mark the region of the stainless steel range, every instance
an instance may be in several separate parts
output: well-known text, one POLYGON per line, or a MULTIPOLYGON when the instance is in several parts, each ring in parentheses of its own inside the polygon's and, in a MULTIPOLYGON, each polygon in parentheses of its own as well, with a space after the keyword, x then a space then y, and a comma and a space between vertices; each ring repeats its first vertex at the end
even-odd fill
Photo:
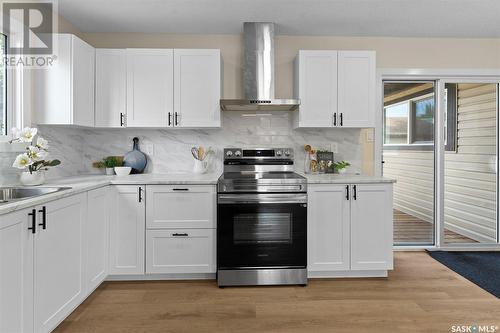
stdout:
POLYGON ((293 150, 289 148, 255 149, 226 148, 224 152, 224 172, 218 183, 217 252, 217 278, 219 286, 258 285, 296 284, 307 285, 307 183, 305 178, 293 172, 293 150))

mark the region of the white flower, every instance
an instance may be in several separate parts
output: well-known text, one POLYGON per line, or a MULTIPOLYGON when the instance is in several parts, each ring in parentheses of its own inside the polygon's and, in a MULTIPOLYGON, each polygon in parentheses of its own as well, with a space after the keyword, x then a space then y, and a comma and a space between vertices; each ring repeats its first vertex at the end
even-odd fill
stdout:
POLYGON ((28 155, 29 154, 24 153, 17 156, 15 161, 13 165, 12 166, 19 169, 24 169, 33 163, 33 162, 28 155))
POLYGON ((47 150, 49 147, 48 141, 45 139, 41 137, 38 137, 37 140, 37 145, 40 149, 47 150))
POLYGON ((28 153, 27 155, 34 161, 39 160, 44 158, 47 154, 45 151, 39 149, 38 147, 34 146, 29 146, 28 149, 28 153))
POLYGON ((35 128, 25 127, 24 129, 20 130, 16 128, 15 127, 12 131, 15 138, 22 142, 32 142, 32 141, 34 137, 37 133, 37 128, 35 128))

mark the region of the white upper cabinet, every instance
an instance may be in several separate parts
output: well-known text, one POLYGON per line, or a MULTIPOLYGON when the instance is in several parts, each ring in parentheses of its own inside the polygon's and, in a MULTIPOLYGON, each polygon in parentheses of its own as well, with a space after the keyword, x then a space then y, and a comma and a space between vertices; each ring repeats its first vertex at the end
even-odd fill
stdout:
POLYGON ((126 108, 126 90, 127 84, 126 65, 126 50, 122 49, 96 49, 95 90, 95 126, 108 128, 125 126, 126 108))
POLYGON ((127 49, 127 117, 126 123, 128 127, 154 127, 158 128, 170 126, 173 121, 173 96, 174 92, 173 85, 173 49, 127 49))
POLYGON ((360 51, 300 50, 295 60, 295 70, 294 95, 302 101, 298 112, 294 116, 294 127, 350 127, 355 128, 374 127, 374 114, 376 105, 375 94, 376 85, 375 76, 376 70, 375 51, 360 51))
POLYGON ((301 100, 299 112, 295 114, 295 127, 332 127, 337 113, 337 51, 312 51, 300 50, 295 62, 295 97, 301 100))
POLYGON ((220 98, 221 96, 221 61, 220 50, 216 49, 174 49, 174 115, 173 124, 177 127, 220 127, 221 123, 220 98))
POLYGON ((376 106, 375 95, 376 83, 375 79, 376 73, 376 56, 374 51, 339 51, 338 56, 338 111, 342 117, 343 127, 374 127, 374 115, 376 106))
POLYGON ((66 34, 58 34, 53 37, 58 39, 57 58, 49 68, 36 70, 34 74, 34 107, 33 118, 37 124, 66 125, 72 125, 94 127, 94 81, 95 49, 74 35, 66 34))

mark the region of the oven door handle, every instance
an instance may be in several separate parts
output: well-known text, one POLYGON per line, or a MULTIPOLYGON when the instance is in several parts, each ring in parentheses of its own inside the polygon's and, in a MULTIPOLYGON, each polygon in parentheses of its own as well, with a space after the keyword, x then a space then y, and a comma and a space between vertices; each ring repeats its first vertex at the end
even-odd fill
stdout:
POLYGON ((307 193, 296 194, 298 193, 288 194, 282 193, 284 194, 218 194, 218 204, 227 204, 250 203, 266 203, 279 204, 284 203, 299 204, 303 204, 307 203, 307 193))

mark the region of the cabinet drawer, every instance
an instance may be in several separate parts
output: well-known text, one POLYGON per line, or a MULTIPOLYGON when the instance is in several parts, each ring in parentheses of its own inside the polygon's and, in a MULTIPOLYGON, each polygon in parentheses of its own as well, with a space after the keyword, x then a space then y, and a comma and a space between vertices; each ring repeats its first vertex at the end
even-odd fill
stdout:
POLYGON ((147 230, 146 237, 146 273, 215 273, 215 244, 216 234, 215 229, 171 229, 169 230, 147 230))
POLYGON ((146 220, 148 229, 183 228, 214 228, 216 219, 216 195, 215 186, 209 185, 172 186, 156 185, 146 186, 146 220))

